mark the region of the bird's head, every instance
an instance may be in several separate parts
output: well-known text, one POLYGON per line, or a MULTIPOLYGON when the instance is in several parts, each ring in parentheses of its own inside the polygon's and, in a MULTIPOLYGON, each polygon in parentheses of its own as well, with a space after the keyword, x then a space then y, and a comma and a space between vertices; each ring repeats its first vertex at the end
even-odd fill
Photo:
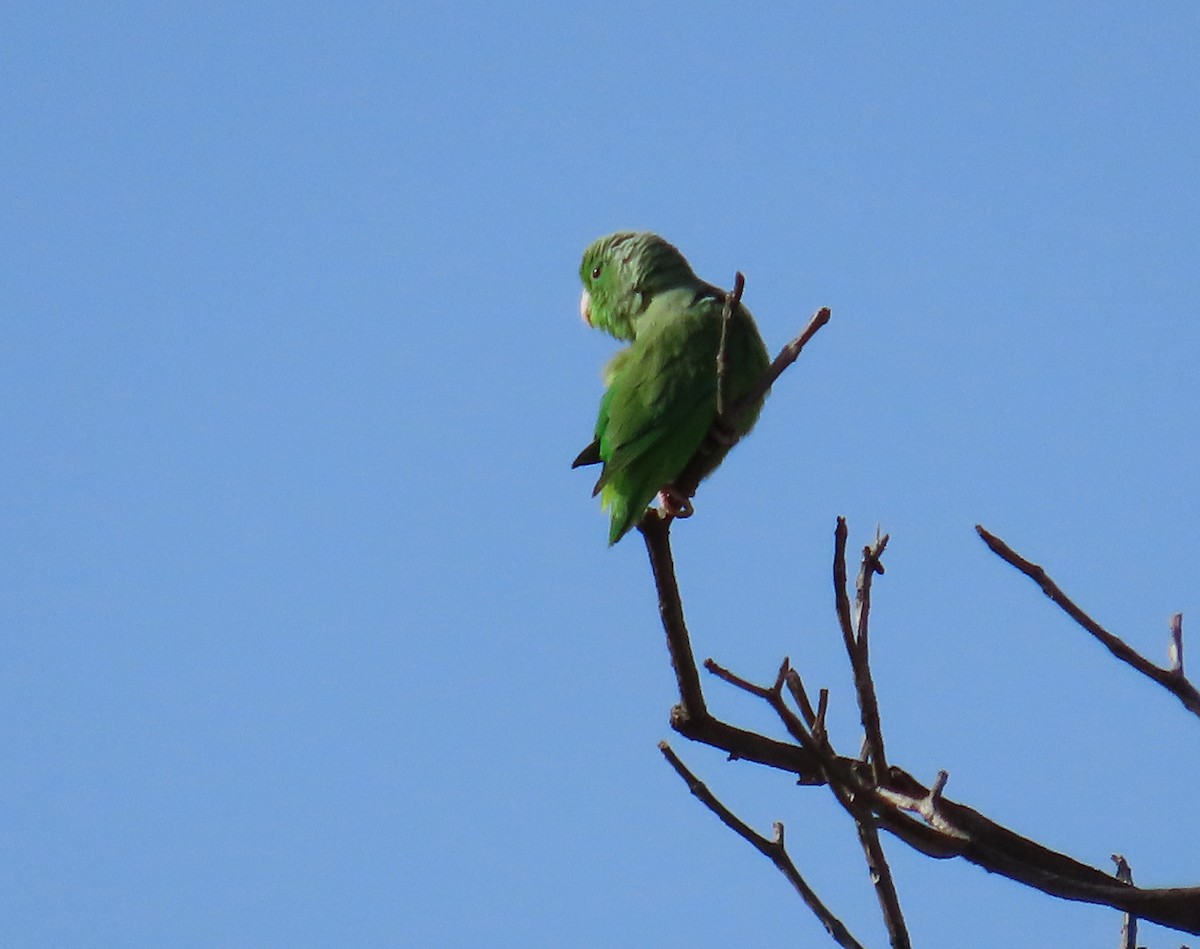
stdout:
POLYGON ((584 253, 580 269, 583 291, 580 302, 580 317, 590 326, 600 329, 621 340, 632 341, 636 335, 637 320, 656 293, 698 281, 684 257, 675 247, 659 236, 648 232, 623 231, 593 241, 584 253))

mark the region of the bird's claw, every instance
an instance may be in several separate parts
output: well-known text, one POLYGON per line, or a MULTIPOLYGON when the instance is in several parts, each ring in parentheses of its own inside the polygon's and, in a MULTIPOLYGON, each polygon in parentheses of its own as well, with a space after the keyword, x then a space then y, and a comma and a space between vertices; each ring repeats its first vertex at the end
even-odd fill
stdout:
POLYGON ((691 516, 695 511, 690 499, 673 485, 667 485, 661 489, 658 495, 659 502, 664 515, 676 518, 686 518, 691 516))

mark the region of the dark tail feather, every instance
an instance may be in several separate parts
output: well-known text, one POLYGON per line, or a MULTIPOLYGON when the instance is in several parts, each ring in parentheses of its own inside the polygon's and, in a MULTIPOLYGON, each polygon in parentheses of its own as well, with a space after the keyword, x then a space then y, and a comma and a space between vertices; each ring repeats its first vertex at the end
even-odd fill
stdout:
POLYGON ((599 439, 596 439, 579 453, 570 467, 575 468, 601 463, 599 439))

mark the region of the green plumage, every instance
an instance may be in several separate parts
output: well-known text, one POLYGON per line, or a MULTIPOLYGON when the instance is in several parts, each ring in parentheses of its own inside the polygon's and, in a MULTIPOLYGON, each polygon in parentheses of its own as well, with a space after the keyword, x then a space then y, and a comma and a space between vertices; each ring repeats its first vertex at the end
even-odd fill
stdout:
MULTIPOLYGON (((717 417, 717 359, 720 346, 724 292, 698 278, 678 250, 657 235, 622 231, 596 241, 585 252, 580 270, 585 289, 580 311, 588 323, 630 343, 604 369, 605 386, 593 441, 577 458, 573 466, 600 463, 604 466, 595 490, 611 517, 609 544, 615 543, 635 525, 660 490, 669 489, 696 454, 717 417)), ((732 405, 748 394, 769 366, 769 357, 749 311, 739 304, 733 312, 727 338, 725 396, 732 405)), ((717 447, 699 467, 705 477, 718 466, 729 449, 717 447)), ((747 434, 758 418, 761 401, 738 420, 737 435, 747 434)))

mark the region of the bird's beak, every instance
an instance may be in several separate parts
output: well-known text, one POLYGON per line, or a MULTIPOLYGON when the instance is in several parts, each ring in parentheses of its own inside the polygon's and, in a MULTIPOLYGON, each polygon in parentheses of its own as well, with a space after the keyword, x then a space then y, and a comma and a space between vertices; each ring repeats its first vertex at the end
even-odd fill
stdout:
POLYGON ((592 326, 590 306, 591 301, 590 296, 586 288, 582 292, 580 303, 580 315, 582 319, 589 327, 592 326))

